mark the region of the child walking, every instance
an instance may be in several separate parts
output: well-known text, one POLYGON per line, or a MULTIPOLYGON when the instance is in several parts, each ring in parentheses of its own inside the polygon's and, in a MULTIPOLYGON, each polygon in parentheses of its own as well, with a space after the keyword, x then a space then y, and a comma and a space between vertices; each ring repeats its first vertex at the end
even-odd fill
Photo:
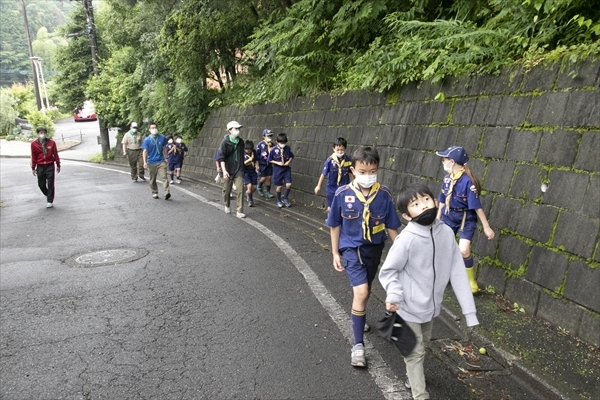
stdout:
POLYGON ((469 290, 469 281, 464 269, 461 253, 457 245, 452 229, 437 219, 437 203, 430 189, 422 184, 412 184, 402 189, 398 196, 398 208, 403 218, 409 222, 393 243, 389 251, 379 274, 379 279, 387 294, 385 302, 388 311, 397 313, 415 333, 416 345, 412 352, 404 359, 409 380, 405 384, 412 392, 413 399, 430 399, 426 388, 423 365, 425 354, 425 347, 431 336, 432 320, 439 315, 445 289, 450 282, 465 316, 467 327, 478 325, 473 295, 469 290))
POLYGON ((364 343, 364 335, 366 320, 366 305, 370 294, 372 282, 377 272, 385 242, 388 237, 393 241, 396 237, 401 223, 395 209, 390 190, 376 181, 380 158, 376 149, 369 147, 360 147, 353 152, 351 171, 355 178, 353 182, 338 189, 333 198, 326 224, 330 227, 331 243, 334 270, 341 272, 345 270, 349 278, 353 293, 351 317, 354 342, 351 353, 351 365, 357 367, 367 367, 364 343))
POLYGON ((292 207, 288 197, 291 190, 292 183, 292 179, 290 163, 293 161, 294 155, 287 144, 288 139, 286 133, 281 133, 277 135, 277 146, 270 151, 267 161, 273 165, 273 182, 276 186, 277 207, 282 208, 285 204, 285 207, 292 207), (285 183, 285 191, 283 201, 281 197, 282 183, 285 183))
POLYGON ((478 216, 483 226, 484 233, 489 240, 493 239, 495 235, 489 224, 480 202, 481 184, 467 164, 469 158, 463 147, 453 146, 445 150, 436 152, 437 156, 441 156, 444 169, 447 173, 442 184, 441 192, 438 198, 440 206, 437 216, 455 232, 459 234, 459 246, 469 280, 472 293, 477 293, 479 289, 475 276, 474 263, 470 250, 471 242, 476 229, 478 216))
POLYGON ((325 160, 323 169, 317 185, 314 190, 316 196, 319 194, 323 181, 327 176, 326 199, 327 213, 330 210, 333 198, 337 189, 341 186, 347 185, 351 180, 352 176, 350 172, 350 168, 352 164, 350 157, 346 155, 347 141, 343 138, 339 136, 333 144, 333 154, 325 160))
POLYGON ((260 167, 259 173, 258 192, 261 197, 265 195, 268 199, 274 197, 271 192, 271 188, 273 171, 273 166, 268 160, 269 155, 273 145, 273 132, 269 129, 264 129, 262 133, 263 140, 257 144, 256 149, 258 156, 259 167, 260 167))
POLYGON ((250 140, 246 140, 245 143, 244 166, 244 185, 246 186, 246 190, 248 205, 250 207, 254 207, 253 194, 256 189, 258 178, 257 172, 259 169, 257 152, 254 148, 254 143, 250 140))
POLYGON ((182 138, 180 135, 175 135, 175 145, 179 158, 175 164, 176 183, 181 184, 181 171, 185 157, 187 157, 189 151, 182 138))

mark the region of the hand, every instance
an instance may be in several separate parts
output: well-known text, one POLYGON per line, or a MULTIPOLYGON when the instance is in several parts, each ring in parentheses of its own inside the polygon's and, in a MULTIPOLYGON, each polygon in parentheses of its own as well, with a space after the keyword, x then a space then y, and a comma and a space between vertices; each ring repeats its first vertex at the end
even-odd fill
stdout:
POLYGON ((392 303, 387 302, 385 303, 386 307, 386 310, 391 312, 395 312, 399 310, 401 308, 397 305, 392 303))
POLYGON ((225 170, 223 170, 223 178, 225 179, 229 179, 230 177, 229 173, 225 170))
POLYGON ((345 269, 343 265, 342 266, 341 258, 339 254, 334 254, 333 257, 333 267, 336 271, 341 272, 345 269))
POLYGON ((127 155, 127 153, 125 152, 123 152, 123 157, 126 157, 127 155))
POLYGON ((37 172, 34 168, 32 171, 33 176, 37 176, 37 172))
POLYGON ((495 234, 493 230, 488 226, 486 229, 484 226, 484 233, 486 236, 488 240, 492 240, 495 236, 495 234))
POLYGON ((316 195, 318 195, 321 189, 321 187, 320 186, 316 186, 314 189, 315 196, 316 195))
POLYGON ((148 169, 147 162, 144 162, 143 167, 144 169, 148 169))
POLYGON ((60 165, 59 167, 58 165, 56 169, 58 174, 59 172, 60 174, 61 169, 60 165))

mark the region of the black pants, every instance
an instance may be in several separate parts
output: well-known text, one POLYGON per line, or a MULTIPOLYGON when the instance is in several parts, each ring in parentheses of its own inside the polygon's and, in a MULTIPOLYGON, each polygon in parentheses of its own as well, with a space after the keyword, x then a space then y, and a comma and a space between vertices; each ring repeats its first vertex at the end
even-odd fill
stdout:
POLYGON ((37 173, 38 185, 43 194, 47 197, 47 202, 53 203, 55 192, 54 182, 55 178, 55 172, 54 163, 51 164, 37 165, 37 173))

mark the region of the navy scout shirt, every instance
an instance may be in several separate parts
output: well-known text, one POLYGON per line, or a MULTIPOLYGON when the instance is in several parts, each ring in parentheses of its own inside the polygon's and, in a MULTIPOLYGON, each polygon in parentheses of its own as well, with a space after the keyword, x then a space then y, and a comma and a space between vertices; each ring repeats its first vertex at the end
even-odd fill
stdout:
POLYGON ((387 234, 386 229, 397 229, 401 226, 401 222, 398 216, 395 208, 390 190, 386 187, 382 185, 379 190, 375 195, 375 198, 369 207, 370 215, 369 227, 371 234, 371 242, 363 238, 363 203, 358 200, 354 192, 348 184, 339 188, 334 196, 329 214, 325 225, 331 227, 340 227, 340 232, 339 249, 354 248, 364 245, 373 245, 383 243, 387 238, 387 234))
POLYGON ((342 173, 340 181, 338 185, 338 169, 339 171, 338 163, 330 155, 324 163, 322 174, 327 177, 327 181, 326 192, 334 192, 340 187, 346 185, 350 183, 350 176, 349 174, 352 163, 349 156, 348 157, 345 153, 339 161, 339 162, 342 167, 342 173))

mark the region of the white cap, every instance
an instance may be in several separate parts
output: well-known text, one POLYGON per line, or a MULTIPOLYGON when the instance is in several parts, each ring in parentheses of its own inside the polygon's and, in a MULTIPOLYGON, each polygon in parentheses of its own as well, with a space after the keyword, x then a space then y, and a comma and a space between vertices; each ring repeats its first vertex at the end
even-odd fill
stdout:
POLYGON ((138 126, 137 122, 132 122, 130 126, 133 128, 134 127, 138 127, 138 126))
POLYGON ((232 128, 239 128, 243 127, 236 121, 230 121, 227 125, 227 130, 230 130, 232 128))

